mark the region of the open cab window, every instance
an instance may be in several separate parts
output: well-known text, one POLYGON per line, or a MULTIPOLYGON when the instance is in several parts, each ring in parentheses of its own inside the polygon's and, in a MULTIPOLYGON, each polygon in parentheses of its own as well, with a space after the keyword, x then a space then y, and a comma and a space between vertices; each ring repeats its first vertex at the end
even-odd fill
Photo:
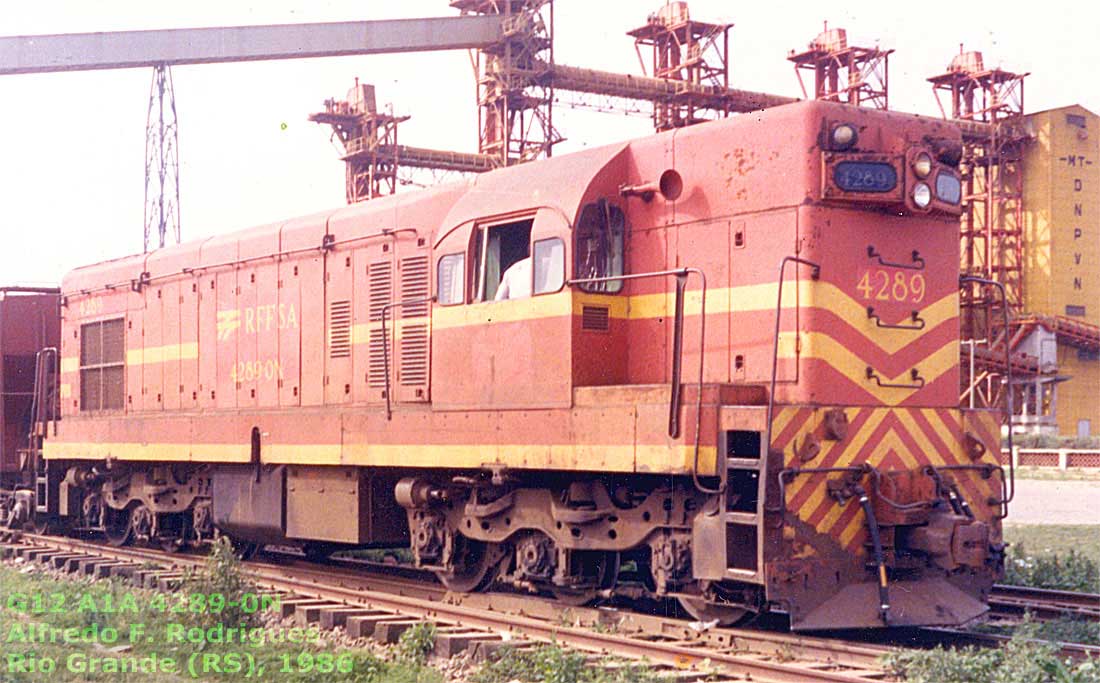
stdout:
POLYGON ((475 292, 474 301, 491 301, 505 299, 523 298, 532 295, 532 277, 530 243, 533 217, 516 221, 479 227, 474 233, 475 245, 475 292))
MULTIPOLYGON (((624 273, 625 216, 621 210, 603 199, 587 205, 583 208, 575 230, 575 278, 579 280, 618 276, 624 273)), ((586 292, 617 293, 623 288, 621 279, 596 283, 581 283, 580 287, 586 292)))

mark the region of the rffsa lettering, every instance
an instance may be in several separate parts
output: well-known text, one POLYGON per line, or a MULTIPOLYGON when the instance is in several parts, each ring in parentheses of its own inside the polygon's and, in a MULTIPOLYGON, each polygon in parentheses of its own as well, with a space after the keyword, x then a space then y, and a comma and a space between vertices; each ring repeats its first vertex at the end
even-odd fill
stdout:
POLYGON ((298 320, 294 304, 269 304, 241 309, 244 319, 245 333, 254 334, 258 332, 267 332, 277 329, 298 328, 298 320))

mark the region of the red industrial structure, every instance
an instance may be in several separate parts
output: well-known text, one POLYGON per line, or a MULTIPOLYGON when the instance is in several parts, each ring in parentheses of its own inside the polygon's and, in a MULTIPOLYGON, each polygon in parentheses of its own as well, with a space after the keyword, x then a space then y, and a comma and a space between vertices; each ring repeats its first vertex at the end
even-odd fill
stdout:
MULTIPOLYGON (((729 88, 729 31, 733 24, 704 22, 691 19, 687 2, 669 2, 647 18, 647 24, 626 33, 635 39, 635 45, 644 72, 658 79, 674 82, 682 82, 724 90, 729 88), (650 52, 649 69, 643 54, 643 48, 650 52)), ((690 94, 667 101, 654 103, 654 127, 658 132, 710 120, 714 113, 724 116, 729 114, 729 110, 715 112, 701 108, 690 94)))
MULTIPOLYGON (((1029 137, 1023 125, 1025 73, 1016 73, 997 68, 985 68, 981 52, 964 52, 960 45, 960 52, 951 62, 946 73, 930 79, 944 117, 986 124, 979 134, 964 135, 960 167, 964 183, 961 229, 961 275, 995 281, 1002 289, 972 283, 964 287, 961 302, 963 339, 988 346, 990 359, 1002 357, 996 350, 1008 344, 1011 328, 1005 324, 1023 313, 1024 226, 1023 221, 1023 148, 1029 137)), ((982 367, 980 375, 965 378, 963 386, 976 393, 989 405, 997 405, 1005 399, 1001 394, 1007 369, 995 363, 982 367)))
POLYGON ((791 51, 788 60, 794 63, 804 97, 821 100, 833 101, 884 110, 889 109, 888 100, 889 81, 888 77, 890 49, 849 46, 845 29, 841 28, 829 29, 826 22, 824 29, 809 45, 807 50, 800 52, 791 51), (810 71, 813 75, 812 97, 803 80, 802 71, 810 71))

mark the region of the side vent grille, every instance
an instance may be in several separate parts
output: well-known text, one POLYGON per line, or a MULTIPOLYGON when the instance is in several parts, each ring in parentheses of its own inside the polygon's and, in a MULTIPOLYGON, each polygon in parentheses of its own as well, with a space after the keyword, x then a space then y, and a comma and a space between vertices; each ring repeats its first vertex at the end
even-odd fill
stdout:
MULTIPOLYGON (((368 384, 372 388, 385 386, 386 368, 385 354, 388 350, 389 340, 383 334, 381 328, 370 330, 368 384)), ((392 327, 387 325, 387 336, 392 333, 392 327)), ((394 359, 390 358, 391 367, 394 359)))
MULTIPOLYGON (((381 261, 370 264, 368 272, 368 316, 371 326, 369 337, 368 386, 375 388, 384 387, 386 382, 386 354, 390 352, 389 341, 382 333, 380 326, 383 311, 386 305, 392 302, 393 270, 391 261, 381 261)), ((387 335, 393 335, 393 308, 387 316, 387 335)), ((391 368, 394 361, 391 355, 390 360, 391 368)))
POLYGON ((586 305, 582 307, 582 319, 581 323, 582 330, 590 331, 607 332, 610 328, 610 323, 609 308, 601 306, 588 306, 586 305))
POLYGON ((429 259, 425 254, 402 259, 400 265, 401 278, 400 285, 400 297, 402 301, 418 300, 425 299, 423 303, 401 307, 400 318, 407 321, 403 325, 400 332, 400 359, 398 376, 400 385, 414 387, 427 385, 429 366, 429 328, 427 323, 414 323, 411 319, 426 318, 429 314, 429 305, 426 300, 430 293, 429 280, 429 259))
POLYGON ((417 386, 426 384, 428 380, 428 349, 429 343, 428 326, 424 324, 411 324, 404 327, 402 331, 401 344, 400 383, 405 386, 417 386))
MULTIPOLYGON (((427 256, 418 256, 401 259, 401 301, 426 299, 429 295, 429 264, 427 256)), ((401 318, 407 318, 424 317, 428 315, 428 302, 402 307, 401 318)))
POLYGON ((370 265, 368 275, 369 303, 369 319, 372 323, 381 321, 382 313, 385 306, 391 302, 392 276, 392 266, 390 262, 377 262, 370 265))
POLYGON ((348 358, 351 354, 351 302, 347 300, 330 302, 329 325, 329 342, 330 358, 348 358))

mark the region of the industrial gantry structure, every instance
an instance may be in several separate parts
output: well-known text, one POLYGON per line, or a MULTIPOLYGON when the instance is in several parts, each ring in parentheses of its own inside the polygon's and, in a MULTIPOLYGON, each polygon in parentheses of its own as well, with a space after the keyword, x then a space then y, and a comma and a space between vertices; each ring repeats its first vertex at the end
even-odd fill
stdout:
POLYGON ((852 105, 884 110, 888 109, 888 83, 889 55, 893 53, 893 49, 886 49, 849 46, 845 28, 829 29, 826 23, 822 32, 801 52, 791 51, 787 59, 794 63, 804 97, 821 100, 835 101, 852 105), (808 91, 802 72, 813 73, 813 92, 808 91))
MULTIPOLYGON (((729 88, 728 33, 731 25, 692 21, 685 2, 671 2, 649 16, 645 25, 627 33, 635 42, 645 76, 616 73, 559 64, 553 58, 553 0, 453 0, 450 5, 467 16, 494 18, 502 26, 499 41, 479 47, 473 61, 478 87, 478 154, 397 146, 396 126, 404 118, 378 113, 372 96, 358 82, 345 100, 326 100, 324 111, 310 115, 310 120, 330 125, 343 150, 342 159, 347 165, 347 201, 356 202, 397 191, 397 169, 403 167, 474 173, 551 156, 561 136, 554 125, 553 108, 558 92, 603 98, 597 110, 638 112, 639 101, 651 107, 655 130, 665 130, 724 116, 794 102, 793 98, 729 88), (648 65, 644 53, 651 53, 648 65)), ((583 100, 574 100, 574 106, 591 106, 583 100)))

